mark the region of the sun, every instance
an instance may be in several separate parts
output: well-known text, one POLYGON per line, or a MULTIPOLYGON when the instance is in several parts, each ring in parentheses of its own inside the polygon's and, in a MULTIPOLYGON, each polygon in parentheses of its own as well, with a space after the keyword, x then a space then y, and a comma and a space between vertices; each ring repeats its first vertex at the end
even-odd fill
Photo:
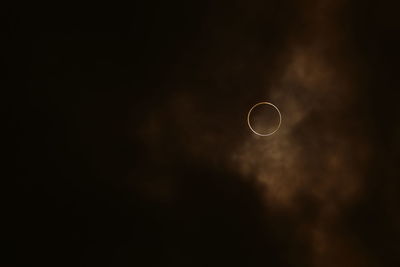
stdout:
POLYGON ((260 102, 252 106, 247 115, 247 122, 250 129, 253 133, 259 136, 270 136, 277 132, 279 129, 281 125, 282 119, 281 113, 277 106, 269 102, 260 102), (253 110, 257 107, 261 106, 262 105, 266 105, 274 108, 279 116, 279 122, 275 128, 271 131, 265 132, 256 131, 252 125, 250 121, 250 119, 252 115, 253 110))

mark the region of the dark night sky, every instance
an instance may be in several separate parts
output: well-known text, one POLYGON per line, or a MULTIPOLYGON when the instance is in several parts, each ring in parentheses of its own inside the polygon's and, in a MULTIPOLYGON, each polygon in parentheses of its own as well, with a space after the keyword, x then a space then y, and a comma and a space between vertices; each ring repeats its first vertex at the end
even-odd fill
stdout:
POLYGON ((275 1, 250 0, 246 1, 184 1, 134 2, 129 6, 64 6, 31 4, 4 8, 1 15, 6 18, 5 45, 1 53, 7 69, 2 88, 6 122, 3 216, 3 239, 7 248, 1 261, 4 266, 277 266, 315 267, 348 266, 354 267, 400 266, 400 169, 398 164, 400 151, 399 58, 400 37, 399 5, 394 1, 295 0, 275 1), (283 119, 281 129, 271 137, 261 138, 252 134, 245 123, 249 107, 260 101, 271 101, 281 109, 283 119))

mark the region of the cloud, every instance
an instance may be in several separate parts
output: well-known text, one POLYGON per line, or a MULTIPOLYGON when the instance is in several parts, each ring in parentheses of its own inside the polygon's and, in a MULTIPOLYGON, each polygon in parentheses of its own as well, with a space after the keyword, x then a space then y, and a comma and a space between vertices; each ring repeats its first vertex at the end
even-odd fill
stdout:
POLYGON ((298 40, 292 39, 288 49, 281 51, 281 57, 286 63, 280 75, 274 77, 263 100, 276 104, 281 110, 283 118, 282 126, 278 133, 268 139, 250 135, 237 150, 232 159, 235 165, 244 176, 254 176, 265 188, 265 198, 270 208, 286 212, 296 220, 299 226, 298 231, 304 232, 310 241, 312 249, 313 266, 342 266, 351 262, 351 266, 366 266, 365 259, 360 256, 363 248, 340 230, 345 226, 340 223, 342 214, 357 201, 363 191, 363 179, 370 161, 371 149, 368 138, 365 134, 366 125, 354 124, 354 120, 358 113, 359 101, 355 98, 358 91, 357 84, 347 71, 349 62, 344 58, 344 44, 338 41, 338 30, 335 26, 332 8, 339 8, 330 6, 329 8, 315 8, 313 13, 308 9, 303 10, 309 24, 302 33, 298 33, 298 40), (305 211, 310 204, 311 199, 315 209, 311 220, 305 211), (345 247, 346 254, 342 255, 345 247))

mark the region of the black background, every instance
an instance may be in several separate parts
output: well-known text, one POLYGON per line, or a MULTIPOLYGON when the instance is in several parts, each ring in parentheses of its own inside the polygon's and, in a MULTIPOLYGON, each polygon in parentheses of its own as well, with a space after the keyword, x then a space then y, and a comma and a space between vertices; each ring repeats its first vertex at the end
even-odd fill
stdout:
MULTIPOLYGON (((277 52, 290 42, 290 36, 304 27, 304 10, 316 3, 308 1, 146 1, 124 6, 105 4, 86 6, 32 4, 3 8, 2 15, 7 21, 2 56, 6 63, 6 78, 3 82, 3 105, 6 109, 5 181, 2 220, 5 224, 2 229, 6 247, 3 260, 6 266, 314 266, 309 243, 296 234, 296 218, 265 208, 259 186, 251 179, 245 179, 222 164, 218 158, 221 153, 229 153, 249 131, 238 124, 246 110, 261 94, 265 68, 273 76, 280 63, 276 56, 277 52), (203 116, 188 118, 200 124, 191 140, 179 139, 173 114, 166 114, 162 125, 163 135, 153 148, 139 129, 150 119, 146 116, 177 92, 185 91, 202 99, 203 107, 210 112, 203 116), (208 148, 217 159, 207 159, 188 153, 185 146, 210 129, 223 132, 224 127, 237 131, 220 141, 220 147, 208 148), (208 115, 216 117, 219 123, 207 120, 208 115), (243 92, 243 87, 255 89, 243 92)), ((358 82, 363 85, 358 97, 366 105, 362 119, 367 125, 373 151, 373 162, 364 178, 365 190, 360 200, 345 212, 343 219, 348 231, 363 247, 362 257, 373 266, 400 266, 400 219, 398 211, 400 192, 398 154, 400 150, 398 57, 399 43, 399 6, 390 1, 349 1, 342 5, 338 21, 359 69, 358 82)), ((305 202, 304 212, 312 212, 318 204, 305 202)))

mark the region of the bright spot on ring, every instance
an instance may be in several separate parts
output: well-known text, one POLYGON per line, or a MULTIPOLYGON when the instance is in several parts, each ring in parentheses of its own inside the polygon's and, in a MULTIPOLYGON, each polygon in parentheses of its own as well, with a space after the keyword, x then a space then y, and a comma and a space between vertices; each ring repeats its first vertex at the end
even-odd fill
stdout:
POLYGON ((279 130, 281 123, 282 119, 281 114, 278 108, 274 104, 267 102, 261 102, 254 105, 249 111, 247 117, 247 122, 250 129, 254 134, 261 136, 269 136, 273 134, 279 130))

